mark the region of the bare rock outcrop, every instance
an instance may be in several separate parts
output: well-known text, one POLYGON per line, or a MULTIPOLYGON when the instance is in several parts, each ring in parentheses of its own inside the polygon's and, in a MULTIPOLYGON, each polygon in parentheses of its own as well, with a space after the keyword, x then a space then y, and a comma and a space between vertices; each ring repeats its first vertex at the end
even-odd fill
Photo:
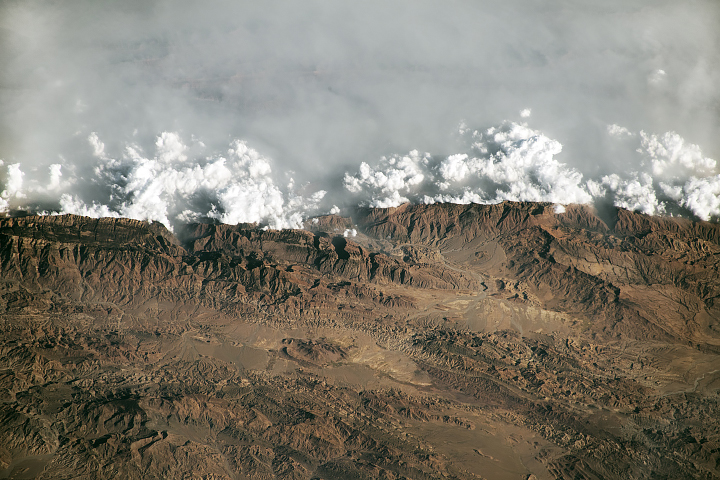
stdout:
POLYGON ((600 214, 590 207, 569 205, 559 214, 551 204, 506 202, 498 205, 408 205, 387 209, 359 209, 351 219, 334 215, 308 220, 305 230, 264 230, 255 225, 192 224, 173 234, 159 224, 123 219, 94 219, 71 216, 0 218, 0 478, 117 478, 294 479, 663 478, 718 478, 720 474, 720 227, 712 223, 646 216, 620 209, 600 214))

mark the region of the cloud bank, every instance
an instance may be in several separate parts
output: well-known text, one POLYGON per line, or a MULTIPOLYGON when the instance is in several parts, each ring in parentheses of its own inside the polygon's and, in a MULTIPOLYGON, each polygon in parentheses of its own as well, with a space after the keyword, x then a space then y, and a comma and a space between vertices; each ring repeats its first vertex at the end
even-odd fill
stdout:
POLYGON ((300 217, 361 203, 386 206, 401 201, 459 201, 542 200, 558 203, 604 201, 654 214, 677 214, 709 219, 717 215, 718 179, 715 161, 720 155, 720 4, 714 0, 541 2, 518 0, 502 2, 399 0, 348 2, 270 0, 265 2, 162 0, 90 1, 8 0, 0 5, 0 209, 135 216, 173 224, 191 218, 260 222, 271 226, 297 226, 300 217), (468 125, 460 135, 455 131, 462 120, 468 125))
POLYGON ((402 155, 385 156, 373 163, 361 162, 357 169, 345 173, 341 181, 326 184, 328 190, 314 189, 310 183, 298 184, 289 173, 275 174, 274 161, 239 140, 233 140, 224 153, 211 153, 203 143, 196 140, 188 144, 176 132, 165 132, 157 136, 152 153, 145 153, 141 147, 130 142, 119 152, 109 152, 95 131, 88 136, 86 147, 95 161, 90 171, 63 170, 63 164, 50 164, 43 182, 25 181, 21 164, 6 165, 6 187, 0 194, 0 210, 8 211, 12 205, 28 205, 27 210, 40 210, 41 205, 33 200, 42 196, 59 199, 53 213, 72 213, 94 217, 117 216, 161 222, 170 227, 189 222, 214 220, 224 223, 256 222, 272 228, 301 228, 304 219, 316 214, 341 212, 340 206, 394 207, 406 202, 498 203, 506 200, 552 202, 559 214, 567 204, 606 203, 652 215, 677 214, 708 220, 720 218, 720 181, 716 161, 705 156, 699 146, 688 143, 674 131, 660 135, 636 132, 614 124, 607 126, 607 135, 633 149, 641 168, 590 179, 560 159, 563 144, 524 123, 508 121, 480 132, 461 124, 457 137, 466 145, 462 151, 443 156, 414 150, 402 155))

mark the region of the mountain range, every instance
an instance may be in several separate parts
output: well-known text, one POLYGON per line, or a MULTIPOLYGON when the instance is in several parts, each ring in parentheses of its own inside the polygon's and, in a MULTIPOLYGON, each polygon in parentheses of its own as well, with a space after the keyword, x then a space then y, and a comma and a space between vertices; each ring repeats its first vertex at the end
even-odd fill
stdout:
POLYGON ((394 209, 358 208, 347 217, 332 215, 308 219, 303 230, 271 230, 255 224, 190 224, 171 232, 161 224, 120 218, 92 218, 70 215, 0 217, 0 478, 75 479, 117 478, 284 479, 633 479, 720 478, 720 224, 651 216, 616 208, 600 212, 587 205, 570 205, 560 214, 552 203, 503 203, 494 205, 403 205, 394 209))

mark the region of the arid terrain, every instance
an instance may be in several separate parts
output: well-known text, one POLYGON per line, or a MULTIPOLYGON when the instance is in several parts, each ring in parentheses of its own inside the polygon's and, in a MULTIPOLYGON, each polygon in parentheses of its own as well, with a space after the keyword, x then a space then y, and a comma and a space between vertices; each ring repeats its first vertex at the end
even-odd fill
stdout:
POLYGON ((387 209, 359 209, 349 218, 329 216, 308 220, 305 230, 264 230, 256 225, 193 224, 173 233, 158 223, 73 216, 30 216, 0 219, 0 478, 75 479, 435 479, 720 479, 720 225, 673 218, 650 217, 620 209, 599 214, 588 206, 571 206, 557 215, 552 204, 507 202, 496 205, 408 205, 387 209))

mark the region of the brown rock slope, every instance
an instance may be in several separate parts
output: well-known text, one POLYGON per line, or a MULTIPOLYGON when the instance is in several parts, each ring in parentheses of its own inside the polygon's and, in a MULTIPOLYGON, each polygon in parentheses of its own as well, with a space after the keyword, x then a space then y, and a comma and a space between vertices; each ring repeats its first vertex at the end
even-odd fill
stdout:
POLYGON ((720 228, 713 224, 644 216, 621 210, 605 223, 588 207, 572 206, 555 215, 551 205, 506 203, 498 205, 439 205, 360 210, 352 220, 330 215, 307 223, 307 230, 264 231, 253 225, 189 225, 175 236, 160 225, 121 219, 92 219, 74 216, 9 218, 0 220, 0 478, 679 478, 720 477, 718 275, 720 228), (355 227, 357 237, 342 236, 355 227))
POLYGON ((592 332, 642 339, 649 338, 689 341, 710 349, 720 345, 720 226, 704 222, 694 223, 683 219, 651 217, 618 209, 612 230, 587 207, 571 206, 564 214, 554 214, 552 206, 533 204, 518 205, 507 202, 494 206, 464 205, 403 206, 399 208, 363 211, 358 222, 368 235, 393 239, 395 243, 423 244, 437 247, 450 258, 471 259, 469 266, 479 272, 499 279, 499 284, 516 283, 517 297, 546 308, 588 318, 592 332), (501 253, 502 261, 486 252, 497 247, 501 253))

